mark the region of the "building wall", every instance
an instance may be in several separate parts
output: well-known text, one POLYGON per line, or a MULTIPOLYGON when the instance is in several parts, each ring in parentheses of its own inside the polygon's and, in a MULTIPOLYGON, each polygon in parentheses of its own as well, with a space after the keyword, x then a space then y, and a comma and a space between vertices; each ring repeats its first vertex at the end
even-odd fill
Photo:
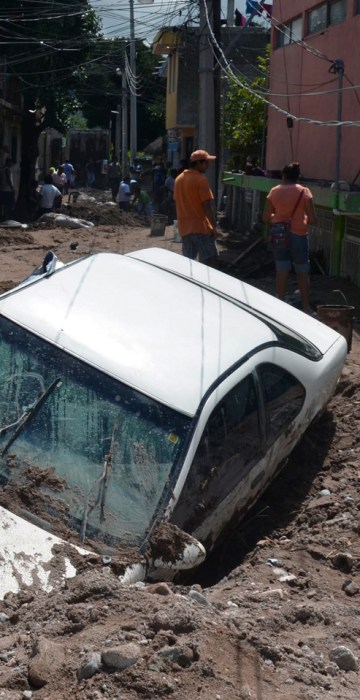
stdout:
POLYGON ((179 57, 178 89, 177 94, 177 125, 181 127, 193 126, 198 123, 199 87, 199 78, 198 33, 190 30, 183 33, 184 49, 180 49, 181 53, 179 57))
MULTIPOLYGON (((347 18, 339 24, 331 26, 316 34, 307 35, 307 12, 320 4, 318 0, 273 0, 273 19, 287 23, 299 15, 303 16, 302 36, 308 47, 293 43, 276 49, 276 31, 272 31, 272 47, 270 93, 288 93, 290 97, 269 96, 272 102, 294 115, 322 121, 337 119, 338 101, 338 76, 328 71, 332 63, 314 55, 313 51, 319 52, 332 59, 343 59, 345 66, 344 87, 360 84, 360 14, 355 14, 357 4, 355 0, 347 0, 347 18), (308 96, 303 93, 321 91, 320 95, 308 96)), ((287 127, 286 116, 270 108, 268 119, 268 136, 266 166, 268 170, 279 170, 290 160, 299 160, 303 177, 329 181, 335 180, 336 127, 294 122, 292 130, 287 127)), ((342 127, 340 179, 352 183, 360 169, 358 150, 354 145, 358 139, 359 127, 342 127)), ((360 121, 360 96, 356 90, 343 90, 342 120, 360 121)))

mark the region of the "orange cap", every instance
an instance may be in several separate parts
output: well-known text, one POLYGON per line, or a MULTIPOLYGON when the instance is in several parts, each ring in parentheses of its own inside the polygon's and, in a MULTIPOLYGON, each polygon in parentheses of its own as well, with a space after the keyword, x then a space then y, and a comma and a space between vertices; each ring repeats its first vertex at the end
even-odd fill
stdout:
POLYGON ((204 160, 206 161, 215 160, 217 156, 211 155, 206 151, 204 150, 197 150, 192 153, 191 152, 190 161, 192 162, 204 160))

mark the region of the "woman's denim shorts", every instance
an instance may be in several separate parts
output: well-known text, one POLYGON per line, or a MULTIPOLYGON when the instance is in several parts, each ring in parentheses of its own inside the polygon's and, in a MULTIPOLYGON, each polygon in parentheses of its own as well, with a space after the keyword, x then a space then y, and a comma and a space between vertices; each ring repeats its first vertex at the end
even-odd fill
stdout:
POLYGON ((274 258, 277 271, 290 271, 292 262, 294 265, 295 271, 301 273, 309 272, 310 267, 309 260, 309 239, 308 235, 302 235, 302 236, 289 232, 290 246, 289 250, 283 251, 278 251, 274 252, 274 258))

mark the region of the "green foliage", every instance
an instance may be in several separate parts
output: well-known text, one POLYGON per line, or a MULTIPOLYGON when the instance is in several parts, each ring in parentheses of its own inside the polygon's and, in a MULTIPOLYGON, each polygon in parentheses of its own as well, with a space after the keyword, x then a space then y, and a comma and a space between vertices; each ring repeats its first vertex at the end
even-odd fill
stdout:
MULTIPOLYGON (((262 143, 266 128, 266 103, 254 95, 245 87, 240 86, 235 78, 231 78, 229 84, 226 95, 226 107, 224 111, 224 146, 229 149, 231 158, 228 165, 235 168, 244 167, 247 156, 252 156, 256 161, 260 158, 262 143)), ((256 91, 262 92, 266 98, 264 91, 268 86, 270 46, 268 46, 265 55, 257 57, 257 69, 262 72, 252 82, 248 82, 241 76, 241 82, 256 91)))
POLYGON ((81 112, 78 111, 71 115, 70 113, 70 128, 75 129, 85 129, 89 126, 86 119, 81 112))
MULTIPOLYGON (((111 39, 101 35, 101 24, 89 0, 3 0, 0 16, 1 56, 6 58, 6 87, 12 101, 22 108, 21 173, 19 201, 25 202, 33 176, 38 150, 38 137, 41 131, 48 127, 55 128, 63 134, 71 127, 98 126, 108 129, 110 112, 121 102, 121 72, 125 66, 125 55, 129 46, 129 39, 111 39)), ((163 83, 154 79, 152 73, 158 60, 142 42, 137 42, 137 72, 141 81, 137 87, 138 99, 138 120, 139 146, 143 147, 164 129, 165 95, 163 83)))
POLYGON ((42 127, 51 126, 63 131, 67 128, 70 114, 79 109, 79 101, 77 93, 82 82, 82 75, 75 69, 89 60, 93 40, 98 36, 100 24, 89 0, 29 0, 25 3, 20 0, 6 0, 6 20, 0 20, 0 34, 8 40, 1 50, 6 57, 9 75, 17 81, 23 97, 25 109, 46 108, 43 113, 42 127))
MULTIPOLYGON (((125 69, 125 55, 129 55, 129 41, 123 38, 109 39, 104 38, 94 47, 92 60, 87 69, 82 91, 83 105, 83 112, 87 119, 89 127, 97 127, 108 128, 110 111, 121 107, 122 100, 122 73, 125 69)), ((165 130, 165 83, 159 79, 155 79, 153 73, 158 63, 158 58, 154 56, 150 48, 141 41, 136 40, 136 83, 138 134, 138 144, 141 149, 165 130)), ((128 102, 130 98, 130 92, 127 86, 128 102)), ((132 81, 131 90, 136 85, 132 81)))

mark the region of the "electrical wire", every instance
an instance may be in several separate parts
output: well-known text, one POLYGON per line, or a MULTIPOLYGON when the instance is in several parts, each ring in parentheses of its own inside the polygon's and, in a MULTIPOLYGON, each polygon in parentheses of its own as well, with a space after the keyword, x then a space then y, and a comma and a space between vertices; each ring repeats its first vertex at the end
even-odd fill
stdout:
POLYGON ((331 120, 317 120, 305 117, 300 117, 295 115, 273 103, 250 86, 239 79, 234 73, 215 37, 209 18, 207 9, 206 0, 202 0, 204 7, 206 20, 210 34, 212 47, 211 47, 214 57, 221 70, 237 83, 242 88, 272 108, 297 122, 312 124, 318 126, 360 126, 360 121, 346 120, 347 121, 331 120), (218 53, 224 62, 225 68, 218 57, 218 53), (213 47, 216 47, 217 51, 215 51, 213 47))

